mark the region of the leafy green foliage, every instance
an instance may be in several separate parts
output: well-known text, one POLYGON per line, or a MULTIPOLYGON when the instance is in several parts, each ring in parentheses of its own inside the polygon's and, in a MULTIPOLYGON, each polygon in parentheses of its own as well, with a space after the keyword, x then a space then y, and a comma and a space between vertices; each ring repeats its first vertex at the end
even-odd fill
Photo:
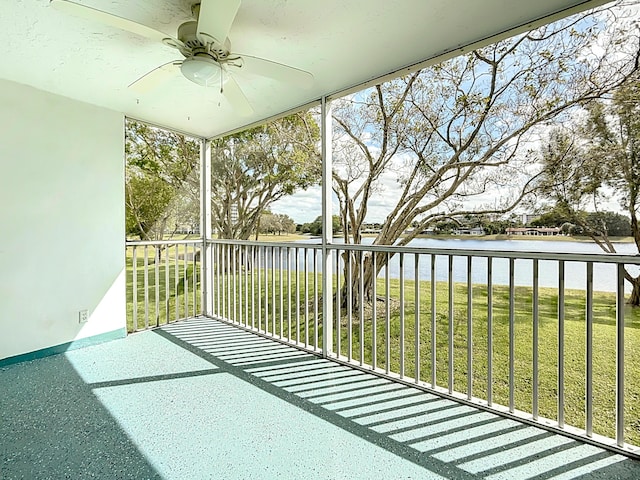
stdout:
POLYGON ((268 211, 261 215, 259 225, 259 233, 274 234, 280 235, 283 233, 294 233, 296 229, 296 225, 292 218, 284 214, 274 214, 268 211))
MULTIPOLYGON (((640 227, 637 216, 640 205, 640 79, 637 72, 615 90, 611 99, 590 102, 587 110, 588 116, 579 129, 572 132, 560 128, 550 134, 541 156, 544 167, 542 179, 542 190, 564 208, 571 222, 575 223, 605 251, 612 253, 616 251, 615 244, 608 239, 610 235, 631 234, 640 253, 640 227), (588 201, 595 205, 612 194, 627 213, 628 217, 608 212, 585 213, 581 207, 588 201)), ((628 302, 634 305, 640 305, 640 276, 631 274, 628 269, 624 276, 634 287, 628 302)))
POLYGON ((175 230, 181 222, 197 226, 199 193, 198 171, 200 147, 198 141, 177 133, 157 128, 132 120, 126 120, 125 152, 126 156, 125 177, 125 199, 126 233, 144 240, 163 238, 169 226, 175 230))
POLYGON ((321 177, 321 163, 318 147, 320 132, 317 123, 309 112, 289 116, 249 130, 213 141, 212 148, 212 220, 214 228, 222 238, 248 239, 257 229, 260 218, 273 202, 284 196, 318 183, 321 177))
MULTIPOLYGON (((318 216, 313 222, 307 223, 302 224, 301 229, 301 233, 309 233, 312 235, 317 236, 322 234, 322 216, 318 216)), ((341 223, 339 215, 332 215, 332 229, 335 234, 341 230, 341 223)))

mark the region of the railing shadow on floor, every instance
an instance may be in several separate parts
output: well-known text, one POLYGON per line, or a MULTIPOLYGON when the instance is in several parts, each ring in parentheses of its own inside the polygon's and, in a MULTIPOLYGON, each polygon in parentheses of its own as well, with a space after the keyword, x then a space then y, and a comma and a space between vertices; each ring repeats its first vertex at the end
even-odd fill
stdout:
POLYGON ((640 462, 550 432, 464 405, 333 362, 217 321, 208 319, 196 319, 168 325, 153 332, 205 360, 221 370, 271 395, 415 464, 434 474, 450 479, 473 478, 639 478, 640 462))
POLYGON ((17 479, 88 478, 100 479, 129 478, 162 479, 161 475, 145 456, 123 428, 93 393, 93 389, 101 385, 87 385, 64 354, 60 354, 29 362, 11 365, 0 370, 0 479, 17 479))

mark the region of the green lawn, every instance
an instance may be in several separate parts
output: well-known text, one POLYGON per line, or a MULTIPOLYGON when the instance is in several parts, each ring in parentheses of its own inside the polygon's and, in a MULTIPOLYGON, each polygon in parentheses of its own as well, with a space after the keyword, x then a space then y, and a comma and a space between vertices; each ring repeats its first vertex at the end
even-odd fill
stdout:
MULTIPOLYGON (((255 270, 252 293, 250 273, 245 277, 224 272, 214 284, 214 306, 222 316, 322 349, 321 275, 308 274, 300 273, 298 281, 293 274, 290 283, 284 270, 281 282, 279 270, 255 270)), ((389 371, 400 372, 401 343, 404 343, 404 373, 408 378, 415 375, 416 353, 416 331, 419 339, 420 380, 431 383, 432 366, 430 281, 420 282, 419 324, 416 328, 415 282, 405 280, 404 317, 404 336, 401 335, 399 279, 390 282, 389 371)), ((593 354, 594 392, 594 433, 614 437, 615 400, 615 295, 596 292, 594 296, 593 354)), ((581 428, 585 425, 585 384, 586 328, 584 291, 566 290, 565 295, 564 369, 565 423, 581 428)), ((558 338, 558 295, 555 289, 541 288, 539 295, 539 415, 557 420, 558 338)), ((515 287, 515 408, 531 413, 533 386, 533 350, 532 289, 528 287, 515 287)), ((640 309, 627 307, 625 313, 625 436, 627 442, 640 446, 640 377, 635 361, 640 355, 640 309)), ((493 286, 493 380, 491 385, 494 403, 507 405, 509 400, 509 291, 507 286, 493 286)), ((475 397, 487 399, 488 338, 487 323, 487 286, 475 284, 472 288, 472 392, 475 397)), ((468 333, 467 284, 456 284, 454 288, 453 335, 453 383, 455 391, 467 393, 468 333)), ((187 257, 188 296, 183 290, 185 270, 182 248, 178 255, 178 285, 175 280, 175 248, 169 249, 169 318, 174 319, 177 299, 180 316, 184 316, 186 300, 190 314, 200 309, 199 296, 193 299, 193 272, 199 273, 199 265, 187 257)), ((448 386, 448 284, 439 281, 436 285, 435 318, 436 384, 443 387, 448 386)), ((358 311, 352 311, 351 331, 353 360, 360 361, 361 327, 363 332, 364 363, 372 364, 373 321, 370 306, 365 308, 363 325, 358 311)), ((386 365, 385 281, 379 279, 376 326, 377 334, 377 366, 384 369, 386 365)), ((138 328, 144 328, 143 260, 138 252, 138 328)), ((150 324, 155 326, 155 267, 150 246, 149 293, 150 324)), ((165 262, 164 256, 158 267, 160 296, 159 323, 166 323, 164 294, 165 262)), ((347 355, 348 311, 340 311, 340 354, 347 355)), ((131 323, 132 303, 132 257, 128 252, 128 312, 131 323)), ((337 344, 337 324, 334 328, 334 349, 337 344)))
POLYGON ((144 247, 136 247, 136 294, 137 300, 135 304, 136 312, 136 318, 134 318, 133 285, 134 281, 133 268, 133 247, 126 248, 127 286, 127 327, 129 332, 143 329, 150 326, 162 325, 174 320, 200 313, 201 303, 199 292, 200 263, 193 261, 193 249, 190 245, 185 255, 185 245, 179 245, 177 251, 175 245, 159 250, 151 246, 147 247, 147 288, 145 288, 144 265, 144 247), (147 308, 145 311, 145 290, 147 294, 147 308), (156 303, 156 286, 159 299, 156 303), (160 256, 157 263, 156 255, 160 256))

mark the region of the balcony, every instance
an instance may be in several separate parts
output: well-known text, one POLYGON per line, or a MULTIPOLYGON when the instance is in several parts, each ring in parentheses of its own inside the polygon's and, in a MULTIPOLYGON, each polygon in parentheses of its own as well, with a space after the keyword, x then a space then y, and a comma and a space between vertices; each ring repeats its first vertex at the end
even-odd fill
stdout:
POLYGON ((291 2, 244 1, 232 38, 270 54, 269 58, 306 69, 315 77, 311 90, 264 79, 245 84, 254 113, 246 116, 213 90, 204 102, 201 90, 181 81, 146 96, 126 90, 145 71, 167 61, 164 46, 126 31, 113 27, 147 19, 144 26, 174 36, 189 13, 187 3, 168 1, 160 11, 148 2, 90 2, 115 22, 111 27, 55 10, 50 2, 6 2, 2 17, 7 48, 0 79, 2 174, 0 273, 0 478, 56 478, 349 477, 512 477, 529 461, 540 468, 522 475, 545 477, 579 476, 588 471, 603 477, 636 478, 637 412, 635 320, 624 311, 620 265, 637 263, 635 258, 609 257, 617 290, 604 297, 584 282, 584 316, 577 315, 567 264, 578 260, 595 284, 602 259, 494 257, 481 253, 418 252, 327 245, 328 227, 322 248, 211 242, 210 157, 212 140, 301 108, 322 107, 324 222, 331 211, 331 103, 356 91, 601 4, 595 0, 519 1, 517 8, 505 9, 503 1, 444 3, 435 16, 431 2, 411 1, 404 8, 379 0, 365 16, 358 2, 307 2, 303 9, 291 2), (125 116, 199 137, 201 152, 201 232, 206 241, 137 246, 129 271, 121 251, 125 232, 123 151, 125 116), (499 280, 490 270, 503 261, 515 266, 556 263, 557 293, 536 292, 536 274, 529 285, 499 280), (378 275, 371 309, 360 309, 359 260, 379 261, 385 254, 397 263, 397 273, 378 275), (472 270, 487 268, 486 283, 443 273, 459 271, 459 259, 472 270), (131 283, 129 330, 142 332, 126 337, 126 282, 131 283), (394 55, 380 55, 379 38, 394 55), (545 322, 553 306, 558 307, 554 322, 545 322), (585 334, 568 337, 581 324, 585 334), (489 425, 506 426, 494 435, 489 425), (575 365, 583 368, 574 385, 575 365), (209 339, 219 351, 207 352, 209 339))
POLYGON ((356 478, 639 478, 640 464, 630 458, 424 391, 296 348, 214 319, 199 317, 176 322, 119 340, 4 368, 0 376, 2 429, 12 434, 0 436, 3 478, 153 478, 176 479, 199 478, 356 478))
MULTIPOLYGON (((123 340, 5 369, 2 377, 8 389, 6 425, 20 424, 29 410, 58 416, 48 398, 28 389, 12 391, 13 375, 33 375, 33 388, 55 368, 65 372, 71 395, 84 395, 87 411, 96 410, 117 440, 120 448, 138 453, 129 459, 167 479, 179 471, 225 464, 230 478, 247 478, 265 463, 284 476, 294 476, 299 465, 317 465, 308 476, 370 478, 369 468, 417 477, 427 471, 445 478, 537 478, 572 477, 595 471, 621 478, 638 477, 638 387, 633 360, 637 346, 637 312, 624 305, 623 265, 634 267, 639 260, 631 256, 422 249, 336 245, 327 248, 331 275, 324 278, 322 249, 320 245, 217 241, 171 241, 128 243, 129 330, 142 332, 123 340), (375 302, 370 308, 358 309, 363 293, 360 258, 379 258, 373 253, 389 256, 389 267, 381 269, 373 285, 375 302), (362 462, 346 462, 344 448, 363 458, 362 462), (205 465, 193 459, 194 451, 207 452, 205 465), (610 277, 613 292, 599 292, 610 277), (242 467, 229 460, 229 455, 242 457, 242 467), (329 298, 321 295, 327 284, 333 290, 329 298)), ((42 444, 25 429, 25 441, 10 445, 12 466, 33 458, 26 446, 42 444)), ((69 425, 68 450, 83 429, 69 425)), ((55 404, 77 405, 72 398, 55 404)))

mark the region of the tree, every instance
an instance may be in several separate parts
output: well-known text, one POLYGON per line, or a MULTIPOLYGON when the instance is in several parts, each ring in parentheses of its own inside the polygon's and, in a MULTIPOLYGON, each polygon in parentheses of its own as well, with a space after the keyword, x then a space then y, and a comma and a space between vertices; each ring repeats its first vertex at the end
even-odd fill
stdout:
MULTIPOLYGON (((533 160, 526 152, 528 144, 538 138, 541 127, 569 118, 570 113, 585 104, 606 94, 619 85, 637 66, 637 45, 629 46, 628 31, 611 21, 611 10, 582 14, 494 44, 402 78, 376 86, 339 103, 334 110, 337 144, 335 151, 334 190, 338 196, 345 242, 360 243, 360 228, 364 223, 371 199, 383 186, 380 178, 393 172, 400 191, 397 200, 374 243, 406 245, 423 229, 457 215, 510 212, 533 189, 535 182, 531 172, 533 160), (478 208, 465 207, 465 201, 496 190, 504 196, 478 208), (418 225, 411 233, 406 230, 415 221, 418 225), (607 28, 606 41, 601 34, 607 28), (518 186, 516 193, 506 193, 518 186)), ((364 258, 364 286, 369 300, 373 280, 386 263, 386 254, 377 254, 375 272, 371 255, 364 258)), ((357 255, 346 277, 359 284, 359 259, 357 255)))
MULTIPOLYGON (((313 222, 303 224, 301 230, 302 233, 309 233, 312 235, 317 236, 322 234, 322 216, 318 216, 313 222)), ((332 228, 333 232, 338 232, 341 227, 341 223, 339 215, 332 215, 332 228)))
POLYGON ((125 187, 125 199, 126 213, 125 218, 127 234, 137 235, 141 240, 149 240, 154 232, 159 238, 165 230, 168 217, 169 207, 175 195, 173 188, 166 182, 157 176, 131 174, 127 179, 125 187))
MULTIPOLYGON (((546 192, 555 200, 563 203, 572 216, 572 220, 607 253, 616 253, 615 243, 611 242, 610 235, 630 232, 640 254, 640 229, 638 218, 640 202, 640 80, 636 74, 617 89, 610 98, 594 102, 589 105, 586 119, 578 132, 580 136, 579 141, 559 142, 554 139, 568 135, 563 131, 556 132, 548 141, 542 159, 545 165, 543 183, 546 192), (597 207, 601 200, 606 198, 608 189, 617 198, 621 207, 629 214, 627 218, 608 212, 598 212, 597 207), (587 214, 579 209, 589 201, 597 212, 587 214)), ((625 279, 632 284, 632 292, 627 302, 635 306, 640 306, 640 277, 625 269, 625 279)))
POLYGON ((259 225, 259 233, 269 233, 281 235, 283 233, 291 233, 295 232, 296 226, 295 222, 287 214, 274 214, 268 211, 261 214, 259 225))
POLYGON ((321 162, 318 150, 319 130, 317 123, 309 112, 292 115, 246 131, 213 141, 212 146, 212 223, 220 238, 248 239, 257 231, 260 218, 276 200, 317 183, 321 177, 321 162))
POLYGON ((629 218, 619 213, 608 211, 602 212, 590 212, 586 214, 586 221, 587 225, 597 226, 600 230, 605 232, 609 236, 617 236, 619 237, 632 235, 631 223, 629 218))
POLYGON ((562 203, 558 203, 552 208, 544 212, 536 219, 530 222, 531 226, 536 227, 559 227, 564 224, 571 221, 572 216, 565 206, 562 203))
POLYGON ((162 239, 172 219, 174 232, 180 221, 186 219, 191 223, 198 216, 199 188, 198 181, 199 143, 195 140, 180 134, 150 126, 133 120, 127 120, 125 126, 125 152, 126 156, 125 177, 125 213, 127 234, 136 235, 143 240, 162 239))

